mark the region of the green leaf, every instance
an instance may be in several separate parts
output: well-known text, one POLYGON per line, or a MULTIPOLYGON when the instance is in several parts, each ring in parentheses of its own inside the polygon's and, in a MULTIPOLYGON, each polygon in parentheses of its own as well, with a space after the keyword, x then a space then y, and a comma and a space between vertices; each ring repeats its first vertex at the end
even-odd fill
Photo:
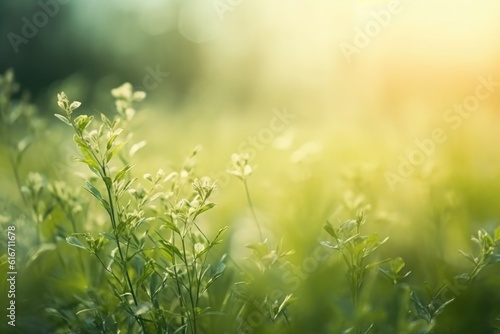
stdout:
POLYGON ((104 199, 99 191, 87 180, 85 181, 86 185, 84 188, 85 189, 93 195, 101 204, 106 210, 109 214, 110 212, 110 206, 108 202, 104 199))
POLYGON ((45 312, 50 315, 64 320, 69 323, 70 323, 76 319, 74 319, 70 318, 66 313, 56 309, 52 308, 45 308, 45 312))
POLYGON ((328 248, 330 248, 334 249, 339 250, 340 248, 338 244, 333 244, 329 241, 321 241, 320 244, 328 248))
POLYGON ((75 313, 77 315, 79 315, 86 312, 90 312, 94 310, 92 309, 90 309, 86 308, 88 309, 83 309, 75 313))
POLYGON ((388 259, 366 266, 367 270, 376 267, 380 267, 379 269, 379 271, 387 277, 393 284, 397 284, 398 281, 406 277, 412 272, 408 272, 404 274, 400 274, 401 270, 405 267, 405 261, 400 257, 393 259, 388 259), (385 265, 387 262, 389 265, 385 265), (381 268, 381 264, 384 264, 381 268))
POLYGON ((86 186, 83 188, 86 189, 88 191, 97 199, 102 203, 103 199, 101 194, 98 189, 93 186, 87 179, 85 182, 86 186))
POLYGON ((282 313, 286 306, 292 303, 293 302, 292 295, 293 294, 288 294, 284 299, 283 301, 278 308, 274 316, 274 320, 275 319, 282 313))
POLYGON ((182 255, 179 249, 174 245, 164 240, 160 240, 160 243, 164 246, 159 248, 163 249, 166 252, 173 257, 173 255, 177 255, 178 257, 182 257, 182 255))
POLYGON ((158 193, 154 194, 149 198, 147 202, 149 202, 147 203, 153 202, 165 194, 161 192, 158 193))
POLYGON ((80 240, 74 236, 70 236, 66 238, 67 243, 73 246, 84 249, 88 249, 80 242, 80 240))
POLYGON ((206 247, 198 242, 195 246, 195 259, 200 257, 206 253, 218 243, 219 242, 212 242, 206 247), (197 246, 198 249, 196 249, 197 246))
POLYGON ((336 239, 337 239, 337 232, 336 234, 335 230, 328 220, 324 225, 323 227, 326 231, 328 233, 333 237, 336 239))
POLYGON ((121 134, 122 130, 123 129, 119 129, 115 131, 110 135, 110 136, 107 142, 107 150, 111 149, 111 148, 113 145, 118 136, 121 134))
POLYGON ((80 137, 75 134, 73 137, 74 142, 76 143, 84 157, 85 158, 80 161, 85 163, 90 167, 92 167, 98 170, 100 165, 93 155, 91 150, 87 143, 80 137))
POLYGON ((374 325, 373 323, 372 323, 363 334, 367 334, 373 329, 374 325))
MULTIPOLYGON (((161 282, 160 277, 157 273, 153 273, 149 282, 149 293, 150 297, 152 297, 156 296, 157 292, 161 286, 161 282)), ((153 301, 153 306, 155 306, 156 297, 153 301)))
POLYGON ((72 126, 72 125, 68 118, 65 116, 58 114, 54 114, 54 116, 58 118, 60 120, 66 124, 70 126, 72 126))
POLYGON ((99 168, 95 161, 77 157, 73 159, 76 162, 78 162, 86 164, 93 173, 98 176, 101 177, 101 175, 99 172, 99 168))
POLYGON ((249 243, 244 246, 255 251, 256 254, 261 257, 267 255, 269 246, 268 248, 267 240, 263 241, 265 242, 249 243))
POLYGON ((132 157, 138 151, 146 145, 146 141, 142 141, 140 142, 135 144, 130 148, 129 155, 132 157))
POLYGON ((100 235, 109 240, 113 240, 113 241, 115 240, 115 236, 114 236, 111 234, 107 232, 102 232, 98 234, 100 234, 100 235))
POLYGON ((76 134, 73 135, 73 140, 78 146, 82 146, 88 148, 88 143, 81 137, 76 134))
POLYGON ((483 247, 489 248, 494 247, 495 242, 491 235, 489 235, 484 229, 481 237, 481 241, 482 241, 484 246, 483 247))
MULTIPOLYGON (((390 267, 390 262, 394 260, 390 258, 388 258, 383 260, 371 263, 365 266, 365 267, 366 270, 370 270, 381 266, 387 264, 388 262, 390 267)), ((381 270, 385 273, 387 273, 387 271, 385 270, 379 269, 381 270)))
POLYGON ((207 211, 215 207, 217 205, 214 203, 206 203, 198 210, 197 211, 195 217, 196 217, 202 213, 207 211))
POLYGON ((216 269, 216 270, 212 278, 216 277, 220 277, 222 275, 226 268, 226 264, 224 262, 220 262, 216 269))
POLYGON ((131 186, 131 185, 138 179, 134 178, 128 181, 127 182, 124 186, 123 189, 123 191, 127 191, 131 186))
POLYGON ((30 146, 33 141, 33 138, 30 136, 28 136, 19 141, 17 145, 17 149, 19 153, 20 154, 24 153, 25 150, 30 146))
POLYGON ((112 181, 110 177, 106 176, 102 178, 108 189, 112 187, 112 181))
POLYGON ((226 265, 224 262, 220 262, 217 267, 214 273, 211 278, 207 282, 203 292, 205 292, 213 283, 216 280, 222 276, 226 269, 226 265))
POLYGON ((495 242, 499 242, 500 240, 500 226, 499 226, 495 229, 494 236, 495 242))
POLYGON ((385 239, 381 241, 378 235, 374 233, 375 234, 370 234, 364 241, 363 257, 365 257, 371 254, 372 253, 388 240, 388 238, 385 238, 385 239))
POLYGON ((160 217, 160 220, 165 223, 162 225, 172 230, 178 234, 180 234, 180 231, 177 227, 173 222, 171 219, 167 219, 167 218, 160 217))
POLYGON ((212 241, 211 244, 215 244, 220 242, 221 240, 218 239, 222 236, 222 235, 228 228, 228 226, 226 226, 224 227, 218 231, 217 235, 215 237, 212 241))
POLYGON ((404 261, 401 257, 397 257, 397 258, 391 260, 390 263, 390 269, 393 273, 397 274, 405 267, 405 263, 404 261))
POLYGON ((206 247, 201 243, 195 243, 194 247, 195 255, 196 256, 200 255, 198 254, 203 254, 204 252, 207 248, 208 247, 206 247))
POLYGON ((137 316, 144 314, 148 312, 149 312, 150 308, 149 304, 144 303, 140 305, 139 305, 136 310, 134 314, 137 316))
POLYGON ((338 232, 340 238, 348 238, 354 235, 359 234, 359 226, 357 221, 352 219, 349 219, 340 225, 338 232))
POLYGON ((80 115, 74 119, 74 123, 76 126, 78 130, 78 133, 82 134, 83 132, 93 120, 93 118, 91 115, 90 117, 86 115, 80 115))
POLYGON ((104 123, 110 128, 112 128, 112 124, 110 120, 102 113, 99 115, 101 115, 101 119, 103 123, 104 123))
POLYGON ((70 111, 73 111, 81 106, 81 102, 77 101, 73 101, 70 105, 69 107, 70 111))
POLYGON ((151 275, 155 274, 154 266, 154 262, 153 260, 146 262, 145 258, 141 256, 136 256, 134 259, 133 263, 135 264, 135 269, 137 273, 143 273, 137 279, 135 283, 135 286, 136 284, 138 290, 143 286, 145 287, 150 279, 151 275))
POLYGON ((476 259, 473 255, 467 253, 461 250, 459 250, 459 253, 462 255, 474 264, 476 264, 477 260, 476 259))
POLYGON ((434 316, 437 316, 443 312, 447 305, 448 305, 454 301, 455 299, 453 298, 445 302, 434 312, 434 316))
POLYGON ((102 178, 102 175, 99 169, 100 168, 97 168, 92 165, 87 164, 87 165, 93 174, 100 178, 101 176, 102 178))
POLYGON ((113 148, 113 150, 107 152, 106 158, 106 162, 109 162, 123 147, 126 143, 127 142, 121 142, 113 148))
POLYGON ((129 165, 127 165, 124 167, 119 171, 118 171, 113 180, 115 182, 119 182, 126 174, 131 168, 131 166, 129 165))

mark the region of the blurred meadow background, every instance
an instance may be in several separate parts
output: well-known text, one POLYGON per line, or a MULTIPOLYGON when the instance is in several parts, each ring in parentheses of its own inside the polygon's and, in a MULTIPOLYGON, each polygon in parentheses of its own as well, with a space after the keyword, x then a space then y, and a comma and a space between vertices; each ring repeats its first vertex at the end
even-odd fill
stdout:
MULTIPOLYGON (((477 252, 469 237, 481 228, 492 235, 500 220, 500 114, 500 36, 500 2, 490 1, 276 0, 211 0, 11 1, 0 2, 0 74, 11 68, 21 88, 11 97, 14 105, 26 100, 27 121, 9 128, 3 117, 0 151, 2 292, 1 333, 86 333, 92 330, 71 328, 54 310, 75 314, 79 309, 79 302, 92 286, 106 287, 105 282, 75 269, 83 250, 73 248, 63 239, 73 232, 65 216, 55 208, 38 227, 29 206, 25 205, 18 189, 38 173, 44 177, 43 186, 59 180, 91 202, 80 175, 89 169, 71 158, 80 155, 69 130, 52 115, 59 112, 56 95, 61 92, 83 104, 74 114, 113 115, 115 104, 110 91, 126 82, 147 94, 128 130, 134 133, 133 141, 147 143, 132 159, 134 175, 178 170, 194 147, 200 146, 195 173, 217 179, 218 187, 211 199, 216 205, 200 222, 210 235, 225 226, 229 227, 212 260, 226 252, 233 261, 211 292, 220 299, 237 283, 251 250, 244 245, 260 241, 241 181, 229 174, 232 153, 248 153, 253 172, 247 181, 256 215, 269 242, 295 252, 286 257, 274 276, 255 279, 254 295, 274 285, 295 299, 277 320, 257 316, 248 320, 214 320, 198 333, 350 333, 344 322, 352 316, 345 265, 339 252, 329 252, 326 257, 316 255, 330 250, 319 242, 332 239, 322 227, 328 219, 335 227, 364 210, 367 221, 363 229, 388 238, 373 259, 402 257, 410 274, 396 287, 374 275, 364 284, 365 315, 376 333, 411 333, 398 329, 398 290, 407 285, 423 297, 426 283, 436 289, 444 282, 454 282, 455 275, 470 271, 473 266, 459 251, 477 252), (7 226, 16 225, 17 292, 17 327, 6 325, 7 226), (32 138, 19 163, 13 162, 12 144, 21 141, 27 133, 32 138)), ((432 333, 500 333, 500 266, 492 265, 464 290, 451 288, 452 301, 436 318, 432 333)), ((76 231, 96 233, 106 230, 105 211, 92 204, 76 231)), ((89 254, 82 255, 89 272, 98 266, 89 254)), ((247 312, 266 303, 252 302, 247 312)))

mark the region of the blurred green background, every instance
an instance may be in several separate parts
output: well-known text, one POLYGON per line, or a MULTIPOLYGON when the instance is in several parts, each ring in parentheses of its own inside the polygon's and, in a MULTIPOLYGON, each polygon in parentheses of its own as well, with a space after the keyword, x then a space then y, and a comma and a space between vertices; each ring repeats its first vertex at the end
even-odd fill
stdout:
MULTIPOLYGON (((193 147, 202 145, 197 173, 218 179, 217 208, 207 216, 208 230, 230 225, 230 236, 223 248, 240 260, 248 253, 243 245, 256 239, 242 185, 225 173, 231 154, 242 150, 252 154, 252 164, 257 166, 249 184, 257 211, 270 238, 283 241, 286 248, 296 250, 289 260, 299 268, 327 236, 322 227, 326 220, 350 219, 355 213, 344 208, 359 197, 371 205, 366 229, 390 238, 379 257, 403 256, 411 273, 406 282, 420 287, 425 280, 435 285, 471 268, 457 250, 471 250, 470 235, 482 227, 491 233, 500 222, 500 151, 499 112, 500 96, 496 82, 490 94, 469 115, 449 120, 450 109, 475 95, 483 77, 500 81, 499 3, 492 1, 399 1, 398 14, 391 14, 365 45, 356 45, 356 36, 371 23, 378 22, 373 13, 388 12, 388 1, 244 1, 178 0, 116 1, 4 1, 0 2, 0 74, 13 67, 17 81, 38 108, 37 142, 29 148, 18 172, 24 180, 29 171, 38 171, 53 179, 65 179, 77 187, 82 183, 72 172, 86 170, 70 159, 77 154, 68 131, 52 116, 57 112, 56 94, 64 90, 70 99, 83 102, 79 111, 89 114, 112 113, 114 103, 109 91, 126 81, 149 95, 133 126, 135 140, 146 140, 148 144, 136 157, 136 174, 178 168, 193 147), (392 187, 387 173, 398 174, 401 158, 407 160, 418 147, 417 142, 428 141, 436 127, 442 129, 446 138, 425 155, 422 162, 392 187), (25 24, 47 10, 40 3, 51 3, 54 14, 29 37, 22 34, 25 24), (277 113, 289 115, 286 123, 276 131, 271 128, 277 113), (358 50, 347 58, 341 44, 347 43, 358 50)), ((337 254, 290 287, 299 301, 290 306, 291 325, 280 330, 286 333, 327 333, 342 314, 332 306, 345 291, 345 276, 337 254)), ((55 252, 48 252, 33 272, 20 272, 18 279, 20 300, 18 320, 27 326, 19 332, 51 332, 55 321, 44 312, 47 301, 64 292, 77 294, 85 283, 64 286, 69 271, 57 267, 55 252)), ((499 270, 497 265, 468 293, 461 294, 442 318, 439 333, 491 333, 489 321, 500 313, 499 270)), ((30 244, 34 239, 33 225, 29 227, 9 162, 6 145, 1 146, 0 173, 3 228, 15 221, 19 226, 18 259, 30 258, 30 244)), ((43 227, 43 237, 49 243, 58 223, 56 218, 52 226, 43 227)), ((373 299, 385 289, 373 290, 373 299)))

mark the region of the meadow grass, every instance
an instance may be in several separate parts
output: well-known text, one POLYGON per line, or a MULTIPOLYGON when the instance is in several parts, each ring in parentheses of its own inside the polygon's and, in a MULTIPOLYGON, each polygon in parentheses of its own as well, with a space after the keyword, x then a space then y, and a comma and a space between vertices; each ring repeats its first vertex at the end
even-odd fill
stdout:
MULTIPOLYGON (((221 136, 209 139, 202 129, 217 128, 204 117, 148 115, 138 107, 147 96, 127 83, 111 91, 115 109, 104 113, 89 112, 85 105, 60 92, 54 105, 58 124, 46 120, 26 98, 17 99, 18 88, 11 71, 1 77, 0 107, 2 122, 2 203, 1 222, 3 231, 15 224, 18 236, 18 331, 24 333, 465 333, 498 333, 500 309, 499 276, 500 210, 496 204, 498 173, 489 177, 455 168, 458 160, 475 172, 473 161, 479 155, 496 154, 492 148, 441 156, 437 169, 423 170, 392 193, 382 176, 393 155, 373 147, 358 152, 347 144, 337 148, 327 145, 333 138, 323 137, 323 146, 308 139, 315 132, 299 129, 302 145, 272 145, 253 157, 227 144, 227 136, 239 140, 237 124, 221 136), (192 122, 192 131, 180 125, 192 122), (214 180, 222 171, 227 177, 214 180)), ((7 254, 1 253, 2 276, 7 272, 7 254)), ((275 140, 286 141, 286 133, 275 140)), ((481 141, 471 133, 468 139, 481 141)), ((7 248, 2 237, 2 251, 7 248)))

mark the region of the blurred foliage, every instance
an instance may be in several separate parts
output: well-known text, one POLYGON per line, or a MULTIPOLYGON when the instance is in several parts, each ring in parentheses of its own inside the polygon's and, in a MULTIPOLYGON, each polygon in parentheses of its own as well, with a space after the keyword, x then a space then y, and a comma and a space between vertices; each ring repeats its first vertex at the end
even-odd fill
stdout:
MULTIPOLYGON (((73 159, 83 153, 71 140, 73 133, 52 115, 58 112, 56 95, 62 91, 83 105, 72 105, 82 132, 92 116, 102 124, 119 116, 126 131, 120 134, 129 155, 115 157, 124 177, 143 175, 139 182, 150 186, 160 176, 174 175, 192 182, 194 173, 218 181, 209 200, 217 205, 199 216, 201 231, 212 238, 227 225, 224 237, 207 259, 213 280, 200 298, 205 314, 195 307, 187 311, 175 300, 180 294, 188 298, 192 291, 171 292, 155 300, 171 307, 172 328, 194 329, 181 320, 199 314, 199 333, 500 333, 499 213, 500 174, 498 92, 494 91, 454 129, 444 115, 477 91, 478 79, 498 75, 498 4, 461 1, 433 3, 422 1, 402 2, 403 11, 348 63, 339 48, 339 43, 352 41, 358 28, 373 20, 371 12, 385 9, 384 1, 252 2, 235 0, 222 17, 212 1, 204 0, 86 2, 62 1, 56 14, 16 51, 7 34, 22 34, 23 25, 42 9, 39 2, 0 1, 0 74, 1 141, 0 146, 0 226, 4 236, 9 226, 16 226, 17 289, 16 294, 17 325, 14 330, 1 321, 0 333, 65 333, 116 332, 117 326, 137 331, 136 318, 143 315, 155 320, 150 307, 138 308, 127 315, 126 298, 113 294, 113 279, 94 254, 112 252, 113 236, 106 205, 95 196, 106 192, 106 178, 100 184, 86 165, 73 159), (142 110, 129 107, 134 95, 121 94, 129 88, 148 94, 142 110), (428 144, 436 128, 443 130, 444 141, 428 144), (424 162, 409 167, 409 157, 419 150, 424 162), (387 173, 399 175, 392 184, 387 173), (190 153, 197 145, 196 162, 190 153), (108 93, 126 81, 130 84, 108 93), (408 176, 400 176, 406 165, 408 176)), ((147 209, 148 214, 162 216, 167 212, 185 216, 196 204, 196 189, 178 207, 167 209, 159 205, 147 209)), ((170 263, 187 288, 192 282, 172 262, 174 248, 166 246, 166 254, 146 254, 163 264, 170 263)), ((191 260, 207 247, 196 229, 189 240, 191 260)), ((5 282, 7 269, 6 238, 0 238, 0 279, 5 282)), ((137 186, 121 200, 128 213, 128 200, 141 200, 149 188, 137 186)), ((146 227, 158 227, 157 221, 127 236, 143 238, 146 227)), ((139 269, 129 267, 131 279, 139 279, 139 269)), ((209 268, 193 261, 191 269, 209 268)), ((5 311, 7 299, 2 297, 0 307, 5 311)), ((0 294, 6 296, 6 283, 2 284, 0 294)), ((114 270, 125 273, 123 263, 114 270)))
MULTIPOLYGON (((120 199, 123 183, 132 163, 153 187, 150 191, 139 184, 126 191, 143 205, 176 194, 152 191, 166 174, 153 176, 146 171, 166 162, 174 178, 190 175, 195 165, 191 158, 181 165, 175 163, 195 140, 203 144, 210 156, 203 158, 204 150, 196 164, 200 172, 218 180, 218 189, 209 190, 217 207, 200 220, 207 230, 191 237, 193 260, 210 248, 213 243, 203 244, 203 234, 215 235, 229 226, 220 250, 208 259, 215 266, 210 271, 217 280, 201 283, 210 287, 205 311, 195 306, 186 315, 188 326, 171 318, 177 312, 173 308, 169 321, 161 320, 152 309, 164 299, 152 299, 152 305, 136 304, 134 314, 166 324, 155 328, 167 332, 176 330, 207 332, 215 331, 257 333, 277 332, 290 333, 494 333, 495 320, 500 313, 498 288, 500 231, 494 197, 462 190, 474 187, 491 193, 492 176, 476 173, 463 178, 461 171, 453 168, 455 159, 468 161, 477 155, 477 151, 461 150, 459 155, 439 157, 440 171, 430 170, 407 179, 392 192, 380 168, 387 159, 380 155, 377 164, 370 162, 355 164, 343 146, 323 146, 331 139, 330 135, 300 144, 300 139, 312 136, 306 125, 293 123, 293 132, 274 134, 272 143, 260 150, 246 136, 246 153, 230 156, 239 147, 226 137, 238 138, 237 127, 208 139, 198 127, 218 127, 217 122, 194 116, 152 116, 131 106, 144 97, 142 93, 132 94, 128 84, 113 90, 118 118, 125 125, 139 123, 133 134, 117 129, 118 121, 103 115, 101 128, 106 125, 111 133, 99 139, 97 130, 86 130, 94 117, 70 115, 81 105, 59 94, 59 106, 68 113, 57 117, 74 127, 83 162, 91 169, 83 169, 72 159, 78 152, 65 153, 68 134, 59 125, 50 125, 50 131, 32 132, 41 119, 27 101, 12 99, 12 87, 18 87, 9 71, 2 79, 2 125, 16 124, 16 137, 6 135, 12 127, 2 126, 3 149, 11 159, 2 159, 2 168, 15 178, 4 177, 5 189, 20 196, 4 196, 2 229, 15 225, 18 238, 18 270, 17 323, 22 333, 49 332, 114 332, 128 322, 117 313, 125 301, 117 303, 106 283, 109 279, 117 297, 118 276, 101 265, 109 260, 94 261, 114 238, 107 218, 110 207, 95 182, 101 177, 106 186, 116 187, 116 199, 124 205, 118 215, 137 221, 133 230, 123 230, 123 243, 155 249, 155 245, 163 245, 170 260, 180 254, 169 240, 144 239, 155 225, 145 217, 160 217, 162 210, 156 206, 132 209, 130 200, 120 199), (127 153, 117 155, 124 169, 106 166, 125 144, 127 153), (188 120, 194 126, 188 133, 177 125, 188 120), (113 184, 108 182, 104 171, 115 173, 113 184), (33 148, 36 144, 45 152, 43 160, 33 148), (333 242, 321 231, 325 220, 331 221, 325 227, 333 242), (189 317, 200 312, 198 325, 189 317), (158 137, 160 127, 168 127, 169 131, 158 137), (479 229, 470 243, 467 235, 479 229), (88 180, 82 193, 82 176, 88 180), (233 185, 231 180, 242 182, 244 187, 233 185), (471 203, 489 201, 477 207, 471 203), (369 234, 361 234, 361 225, 369 234), (348 159, 344 164, 331 163, 348 159), (147 231, 139 227, 148 223, 147 231), (340 258, 331 251, 340 251, 340 258), (96 209, 100 202, 104 210, 96 209)), ((180 233, 171 217, 189 216, 205 196, 200 182, 197 196, 166 207, 165 226, 180 233)), ((142 268, 130 270, 140 288, 156 269, 141 278, 142 268)), ((481 154, 495 154, 491 146, 483 146, 481 154)), ((185 299, 194 292, 187 288, 194 282, 187 278, 185 299)), ((201 264, 193 264, 194 273, 204 269, 201 264)), ((126 263, 116 258, 118 271, 126 263)), ((284 116, 275 110, 271 117, 284 116)), ((161 298, 176 298, 170 293, 161 298)), ((132 321, 127 328, 135 331, 132 321)))

